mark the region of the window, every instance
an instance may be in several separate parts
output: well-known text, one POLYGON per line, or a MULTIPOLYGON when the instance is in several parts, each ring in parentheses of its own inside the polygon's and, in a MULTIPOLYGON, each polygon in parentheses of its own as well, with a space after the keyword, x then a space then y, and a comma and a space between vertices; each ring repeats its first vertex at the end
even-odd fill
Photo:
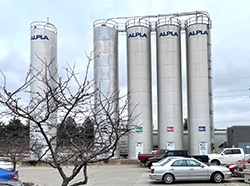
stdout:
POLYGON ((174 166, 186 166, 186 160, 177 160, 171 165, 174 166))
POLYGON ((233 154, 241 154, 241 153, 240 149, 235 149, 234 151, 233 149, 233 154))
POLYGON ((169 152, 168 151, 167 156, 174 156, 174 152, 169 152))
POLYGON ((182 151, 176 151, 176 156, 184 156, 184 152, 182 151))
POLYGON ((155 151, 154 149, 153 152, 152 150, 150 154, 156 155, 157 153, 156 149, 155 151))
POLYGON ((159 154, 165 154, 165 150, 161 150, 160 149, 159 154))
POLYGON ((233 154, 232 151, 233 150, 227 150, 225 151, 224 152, 225 155, 233 154))
POLYGON ((187 160, 187 165, 190 166, 200 166, 201 164, 199 162, 192 160, 187 160))

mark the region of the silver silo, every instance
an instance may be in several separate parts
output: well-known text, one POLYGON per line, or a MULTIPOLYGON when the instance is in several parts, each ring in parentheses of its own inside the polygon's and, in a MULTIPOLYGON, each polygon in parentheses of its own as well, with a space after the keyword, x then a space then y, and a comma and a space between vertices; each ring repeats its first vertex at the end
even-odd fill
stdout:
POLYGON ((211 78, 209 73, 211 65, 209 64, 210 60, 210 54, 209 31, 211 23, 210 18, 206 15, 199 15, 201 16, 196 16, 189 19, 185 21, 186 33, 187 55, 187 80, 188 102, 188 118, 189 128, 188 126, 189 134, 189 145, 191 154, 203 154, 210 153, 211 149, 211 133, 213 129, 211 129, 213 125, 210 113, 211 114, 212 103, 210 93, 211 95, 211 78))
POLYGON ((149 153, 152 149, 152 101, 151 78, 151 34, 150 36, 151 28, 151 23, 144 19, 131 19, 126 22, 127 42, 127 71, 128 75, 127 79, 128 85, 128 91, 130 94, 129 107, 128 109, 129 115, 133 113, 132 117, 133 116, 138 116, 136 120, 132 123, 137 126, 135 129, 134 133, 129 136, 129 158, 133 159, 137 158, 138 153, 149 153))
MULTIPOLYGON (((98 89, 100 90, 101 94, 95 95, 97 100, 97 96, 101 96, 101 100, 102 99, 107 96, 109 99, 113 99, 117 100, 119 96, 118 91, 119 91, 118 86, 119 86, 118 67, 119 67, 118 62, 118 26, 116 22, 112 20, 96 20, 94 23, 94 57, 95 55, 94 62, 94 72, 95 90, 98 89)), ((116 118, 117 116, 119 103, 117 101, 112 105, 112 109, 114 109, 113 115, 110 117, 116 118)), ((115 153, 115 158, 119 158, 119 146, 115 153)), ((105 135, 103 132, 103 139, 105 139, 105 135)), ((96 101, 96 105, 98 104, 96 101)), ((97 107, 96 109, 98 109, 98 105, 97 107)))
POLYGON ((181 24, 180 20, 176 18, 163 17, 158 19, 156 23, 156 30, 157 52, 157 78, 158 112, 158 130, 159 140, 158 144, 160 149, 169 149, 174 150, 183 148, 182 141, 183 122, 182 117, 182 85, 181 62, 181 24))
POLYGON ((95 83, 96 87, 100 89, 102 93, 109 94, 117 93, 118 89, 118 36, 117 23, 111 20, 105 21, 107 20, 98 20, 94 22, 94 57, 95 55, 94 64, 94 76, 96 84, 95 83))
MULTIPOLYGON (((45 93, 48 89, 48 86, 44 82, 45 75, 48 79, 49 85, 52 88, 56 86, 53 80, 57 80, 57 30, 55 26, 51 23, 47 22, 36 21, 31 23, 31 28, 30 35, 31 33, 30 44, 30 58, 31 78, 35 77, 31 85, 31 109, 34 104, 37 105, 39 96, 45 97, 45 93)), ((46 149, 45 141, 37 127, 33 122, 30 122, 30 146, 33 146, 35 143, 36 152, 30 152, 30 159, 36 159, 44 153, 46 149)), ((49 117, 48 123, 43 123, 44 130, 52 136, 56 134, 56 130, 57 116, 55 112, 54 114, 49 117), (55 124, 54 127, 47 126, 52 123, 55 124)), ((32 113, 37 117, 41 117, 45 116, 46 112, 45 105, 47 103, 42 103, 36 108, 37 112, 32 113), (41 112, 44 108, 44 110, 41 114, 41 112)), ((50 155, 47 152, 47 156, 43 157, 45 158, 50 155)))

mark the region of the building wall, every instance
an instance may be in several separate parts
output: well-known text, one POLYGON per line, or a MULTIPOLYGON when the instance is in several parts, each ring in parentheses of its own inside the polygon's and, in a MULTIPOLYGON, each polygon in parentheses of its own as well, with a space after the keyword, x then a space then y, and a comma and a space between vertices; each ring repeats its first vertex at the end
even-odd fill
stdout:
POLYGON ((228 147, 240 147, 244 149, 245 151, 245 153, 250 153, 250 136, 249 138, 250 130, 250 125, 246 126, 232 126, 227 128, 227 137, 228 147))
MULTIPOLYGON (((215 144, 215 151, 218 151, 219 150, 219 146, 226 142, 227 140, 227 130, 225 129, 216 129, 214 130, 215 144)), ((188 131, 183 131, 183 149, 189 149, 189 146, 188 142, 189 140, 188 135, 188 131)), ((153 146, 156 147, 158 146, 158 133, 159 132, 155 131, 153 133, 153 146)))

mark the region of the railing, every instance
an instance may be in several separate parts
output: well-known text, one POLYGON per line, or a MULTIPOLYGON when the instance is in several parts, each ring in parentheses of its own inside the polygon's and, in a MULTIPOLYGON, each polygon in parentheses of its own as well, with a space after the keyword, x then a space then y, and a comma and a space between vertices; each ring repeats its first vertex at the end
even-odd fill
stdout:
POLYGON ((55 33, 57 33, 57 28, 52 24, 48 22, 40 21, 34 21, 36 22, 32 22, 30 25, 30 29, 32 30, 41 28, 42 29, 46 29, 51 31, 55 33))

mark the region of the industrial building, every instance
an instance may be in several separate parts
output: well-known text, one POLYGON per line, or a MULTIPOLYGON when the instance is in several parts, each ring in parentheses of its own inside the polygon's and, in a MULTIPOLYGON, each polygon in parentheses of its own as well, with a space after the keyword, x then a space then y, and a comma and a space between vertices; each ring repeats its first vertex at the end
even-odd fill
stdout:
POLYGON ((227 142, 229 147, 239 147, 243 148, 246 154, 250 154, 250 136, 249 138, 250 130, 250 126, 248 125, 244 125, 246 126, 232 126, 227 128, 227 142))

